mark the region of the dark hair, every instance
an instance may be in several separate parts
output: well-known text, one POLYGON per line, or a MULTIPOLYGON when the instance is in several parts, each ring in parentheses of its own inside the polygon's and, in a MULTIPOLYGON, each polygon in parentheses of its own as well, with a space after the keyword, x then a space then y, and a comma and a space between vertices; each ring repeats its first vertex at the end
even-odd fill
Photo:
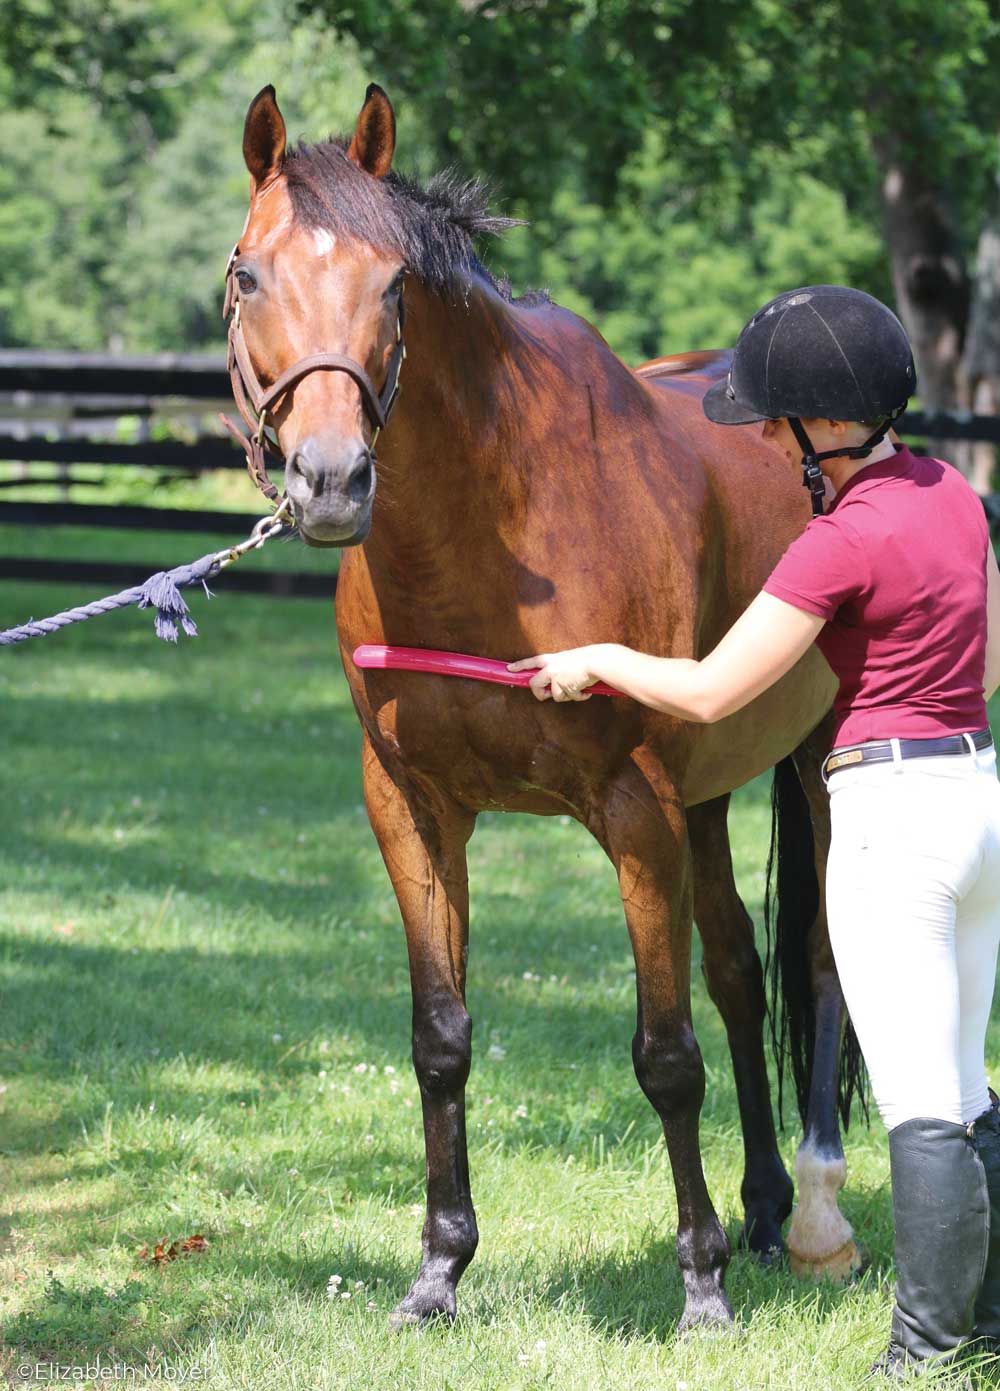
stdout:
MULTIPOLYGON (((483 276, 508 300, 513 299, 508 281, 497 281, 478 259, 472 238, 482 235, 500 236, 513 226, 524 225, 524 220, 499 216, 489 212, 489 188, 479 179, 464 179, 451 169, 438 173, 423 186, 391 170, 383 179, 375 179, 348 157, 346 139, 332 138, 312 145, 303 141, 286 152, 282 168, 296 218, 307 226, 321 228, 399 255, 407 267, 423 284, 440 293, 451 289, 459 279, 473 275, 483 276)), ((546 293, 533 292, 521 297, 521 302, 547 300, 546 293)))

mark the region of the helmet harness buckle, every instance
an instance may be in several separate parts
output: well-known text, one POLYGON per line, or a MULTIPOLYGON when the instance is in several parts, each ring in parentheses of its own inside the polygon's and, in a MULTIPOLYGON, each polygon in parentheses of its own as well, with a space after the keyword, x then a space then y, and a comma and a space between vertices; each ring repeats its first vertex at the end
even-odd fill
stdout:
POLYGON ((862 445, 816 452, 799 416, 787 416, 788 423, 802 451, 803 484, 810 492, 813 517, 822 515, 825 496, 825 486, 821 462, 830 458, 845 457, 857 459, 867 457, 888 432, 894 420, 902 414, 906 407, 906 401, 890 413, 862 445))

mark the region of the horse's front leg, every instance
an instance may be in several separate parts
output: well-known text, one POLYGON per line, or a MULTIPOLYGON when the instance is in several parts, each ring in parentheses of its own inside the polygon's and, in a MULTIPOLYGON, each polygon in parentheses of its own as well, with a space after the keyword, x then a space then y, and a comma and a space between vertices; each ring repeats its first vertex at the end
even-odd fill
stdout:
POLYGON ((609 787, 595 832, 616 868, 636 965, 637 1027, 633 1042, 633 1060, 638 1081, 662 1122, 674 1180, 678 1211, 677 1252, 686 1294, 680 1332, 698 1323, 731 1323, 733 1316, 723 1285, 730 1245, 708 1194, 700 1156, 698 1124, 705 1086, 704 1066, 692 1026, 690 996, 692 909, 692 868, 685 813, 679 796, 658 768, 650 768, 647 775, 631 762, 609 787))
POLYGON ((838 1207, 838 1195, 846 1180, 847 1167, 842 1145, 838 1108, 838 1091, 846 1010, 828 934, 825 887, 830 834, 829 797, 819 769, 830 746, 830 717, 795 751, 794 762, 808 806, 814 841, 814 860, 819 889, 818 913, 808 933, 809 972, 815 1017, 814 1048, 804 1135, 797 1152, 795 1165, 798 1202, 787 1237, 791 1268, 796 1275, 846 1279, 861 1269, 865 1261, 850 1225, 838 1207))
POLYGON ((469 911, 466 848, 476 817, 442 794, 432 798, 403 783, 396 784, 365 735, 363 750, 364 794, 369 817, 396 894, 406 932, 413 1004, 412 1056, 421 1096, 425 1142, 427 1183, 422 1262, 416 1281, 390 1317, 394 1326, 421 1322, 437 1315, 456 1316, 456 1284, 474 1255, 479 1238, 470 1189, 465 1118, 465 1087, 471 1063, 471 1021, 464 1005, 469 911))
POLYGON ((694 916, 703 944, 702 968, 709 994, 724 1020, 733 1065, 744 1144, 744 1173, 741 1189, 745 1218, 740 1242, 767 1263, 785 1252, 781 1226, 792 1210, 793 1186, 778 1153, 763 1040, 766 1008, 763 971, 754 941, 754 924, 738 893, 734 878, 727 821, 730 798, 728 794, 688 809, 687 818, 694 865, 694 916))

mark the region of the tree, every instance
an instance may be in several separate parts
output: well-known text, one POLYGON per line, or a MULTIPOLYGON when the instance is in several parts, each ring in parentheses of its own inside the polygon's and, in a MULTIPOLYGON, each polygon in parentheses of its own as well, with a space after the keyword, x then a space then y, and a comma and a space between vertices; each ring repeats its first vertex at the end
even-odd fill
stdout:
MULTIPOLYGON (((749 210, 770 178, 775 154, 793 158, 800 169, 843 191, 848 210, 881 217, 899 311, 915 344, 922 401, 932 408, 953 407, 969 398, 961 360, 973 293, 968 269, 995 181, 1000 110, 1000 12, 995 0, 809 0, 493 0, 479 4, 408 0, 387 10, 371 0, 298 0, 373 55, 387 80, 414 95, 436 92, 432 133, 443 153, 483 162, 487 151, 516 196, 537 198, 554 168, 579 167, 588 190, 604 203, 622 191, 622 174, 652 121, 703 215, 737 183, 749 210)), ((993 356, 985 376, 1000 382, 1000 363, 993 356)))

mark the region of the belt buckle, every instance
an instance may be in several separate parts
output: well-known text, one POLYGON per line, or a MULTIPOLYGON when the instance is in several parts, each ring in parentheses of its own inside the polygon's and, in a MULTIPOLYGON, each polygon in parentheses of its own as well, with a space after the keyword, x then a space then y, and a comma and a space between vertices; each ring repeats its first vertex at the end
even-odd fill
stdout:
POLYGON ((825 770, 829 773, 840 767, 862 762, 864 757, 863 751, 859 748, 828 757, 825 770))

